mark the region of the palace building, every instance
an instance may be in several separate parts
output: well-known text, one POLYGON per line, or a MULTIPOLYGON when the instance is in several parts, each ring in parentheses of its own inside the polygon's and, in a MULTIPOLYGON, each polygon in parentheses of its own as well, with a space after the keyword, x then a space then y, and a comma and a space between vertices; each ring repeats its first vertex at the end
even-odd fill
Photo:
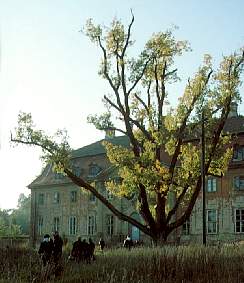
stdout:
MULTIPOLYGON (((51 166, 47 165, 41 174, 28 186, 31 191, 31 240, 33 244, 39 242, 43 235, 57 230, 61 235, 72 242, 79 236, 83 238, 91 237, 96 241, 102 236, 106 242, 118 242, 123 240, 127 234, 130 234, 133 240, 139 240, 146 237, 137 228, 117 218, 93 195, 75 185, 64 175, 53 172, 51 166)), ((244 239, 244 117, 237 114, 237 108, 230 115, 225 126, 225 131, 235 135, 234 153, 227 172, 223 177, 206 177, 206 210, 207 232, 207 241, 232 241, 244 239)), ((102 140, 81 148, 72 152, 73 173, 89 181, 94 181, 97 189, 120 210, 124 213, 142 221, 135 208, 135 201, 116 197, 106 190, 105 181, 118 178, 116 169, 109 163, 102 140)), ((200 194, 190 219, 171 236, 171 240, 181 242, 200 242, 202 235, 202 200, 200 194)), ((129 147, 129 139, 125 136, 108 137, 112 143, 129 147)))
MULTIPOLYGON (((83 238, 91 237, 95 240, 102 237, 108 242, 114 242, 123 241, 128 232, 131 235, 133 240, 140 240, 140 233, 138 229, 125 222, 119 220, 93 195, 75 185, 64 175, 53 172, 52 168, 49 164, 43 171, 29 186, 31 190, 31 239, 33 244, 40 241, 41 237, 46 233, 50 233, 53 231, 57 231, 66 238, 73 241, 79 236, 83 238)), ((117 177, 115 168, 110 164, 106 156, 105 148, 102 144, 102 140, 73 151, 72 156, 73 171, 77 176, 81 176, 87 180, 96 182, 96 188, 119 209, 140 221, 140 217, 135 209, 135 203, 124 198, 119 198, 114 196, 106 189, 104 184, 107 179, 116 179, 117 177)), ((120 137, 110 137, 111 142, 124 146, 129 146, 129 141, 127 137, 122 136, 120 137)))

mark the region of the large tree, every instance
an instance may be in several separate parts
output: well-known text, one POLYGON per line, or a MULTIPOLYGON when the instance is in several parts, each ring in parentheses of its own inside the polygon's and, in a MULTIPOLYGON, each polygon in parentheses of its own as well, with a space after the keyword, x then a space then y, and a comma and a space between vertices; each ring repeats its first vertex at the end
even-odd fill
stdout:
POLYGON ((56 170, 64 173, 77 185, 91 192, 120 219, 128 222, 137 227, 156 241, 165 241, 170 233, 185 222, 189 217, 201 190, 201 155, 199 134, 201 117, 201 113, 205 112, 206 138, 205 157, 206 161, 204 169, 205 174, 219 175, 224 174, 231 156, 231 150, 225 150, 229 144, 229 137, 223 130, 226 121, 233 101, 240 101, 239 89, 241 82, 240 78, 243 69, 244 53, 237 53, 224 57, 217 70, 213 69, 210 56, 205 56, 203 63, 196 72, 193 78, 188 79, 183 95, 179 100, 178 106, 169 108, 168 103, 172 94, 168 93, 168 85, 179 81, 175 64, 175 58, 190 50, 188 41, 176 41, 171 30, 154 34, 146 43, 141 53, 135 57, 131 57, 131 49, 134 44, 131 34, 134 18, 133 14, 127 29, 119 20, 114 19, 109 27, 103 27, 93 24, 92 20, 88 21, 83 31, 89 38, 101 50, 102 61, 99 73, 108 83, 111 88, 111 94, 103 96, 107 111, 102 116, 94 115, 87 119, 99 129, 117 131, 127 136, 130 141, 130 148, 125 148, 106 142, 107 155, 109 159, 117 168, 122 183, 107 182, 107 187, 118 196, 136 199, 138 211, 143 219, 142 223, 123 213, 105 198, 95 187, 73 173, 71 168, 70 155, 71 150, 66 139, 66 133, 61 131, 57 132, 58 141, 35 128, 30 114, 21 113, 19 117, 18 126, 11 141, 42 147, 45 161, 51 162, 56 170), (169 206, 169 199, 172 195, 174 200, 169 206))

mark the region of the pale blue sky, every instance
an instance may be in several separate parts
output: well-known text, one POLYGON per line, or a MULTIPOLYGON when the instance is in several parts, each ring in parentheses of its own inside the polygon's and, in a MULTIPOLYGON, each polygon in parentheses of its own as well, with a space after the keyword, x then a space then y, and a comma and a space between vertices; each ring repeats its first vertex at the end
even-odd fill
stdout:
MULTIPOLYGON (((136 40, 135 46, 136 50, 140 50, 149 36, 154 32, 166 29, 176 24, 180 28, 174 33, 178 39, 187 39, 191 44, 193 51, 185 56, 178 60, 179 73, 183 79, 170 95, 174 104, 181 92, 186 79, 193 74, 199 65, 205 53, 211 53, 217 65, 222 55, 227 55, 244 45, 244 0, 215 0, 199 1, 195 0, 149 1, 138 0, 110 1, 46 0, 0 0, 0 27, 1 61, 0 84, 0 131, 1 137, 0 164, 0 208, 10 208, 16 206, 18 196, 21 192, 28 193, 26 187, 40 171, 41 164, 38 158, 39 150, 24 147, 10 148, 9 143, 9 132, 15 125, 19 110, 32 112, 34 119, 39 126, 51 132, 58 128, 67 128, 70 136, 71 145, 75 148, 82 146, 101 138, 105 135, 97 131, 90 125, 86 123, 87 114, 100 112, 102 107, 101 98, 108 90, 106 83, 99 78, 97 74, 100 52, 88 40, 85 36, 78 32, 88 18, 93 18, 97 23, 108 24, 114 16, 122 19, 125 24, 130 21, 130 9, 132 8, 135 15, 135 23, 133 29, 133 35, 136 40)), ((238 111, 244 114, 243 102, 238 111)))

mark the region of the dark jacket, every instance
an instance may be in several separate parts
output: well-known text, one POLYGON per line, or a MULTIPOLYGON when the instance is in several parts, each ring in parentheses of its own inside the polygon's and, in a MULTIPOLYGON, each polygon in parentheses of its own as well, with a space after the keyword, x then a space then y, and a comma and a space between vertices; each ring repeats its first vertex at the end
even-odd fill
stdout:
POLYGON ((51 259, 52 254, 54 249, 54 245, 52 239, 48 240, 50 241, 42 241, 39 248, 38 253, 42 256, 43 264, 46 265, 46 263, 50 261, 51 259))
POLYGON ((62 254, 62 250, 63 242, 62 238, 58 235, 55 235, 54 238, 54 242, 53 240, 54 247, 53 251, 54 255, 58 254, 62 254))

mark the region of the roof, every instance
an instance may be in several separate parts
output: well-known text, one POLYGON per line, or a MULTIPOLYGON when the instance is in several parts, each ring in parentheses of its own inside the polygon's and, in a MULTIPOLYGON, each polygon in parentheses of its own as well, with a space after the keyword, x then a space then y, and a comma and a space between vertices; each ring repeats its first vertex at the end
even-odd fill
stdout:
MULTIPOLYGON (((28 187, 31 188, 48 185, 56 185, 67 184, 72 183, 68 177, 61 175, 58 179, 56 174, 52 171, 51 165, 49 163, 44 169, 40 175, 36 178, 33 181, 28 187)), ((73 151, 72 151, 71 155, 71 159, 76 159, 84 157, 96 156, 102 154, 106 155, 106 150, 104 146, 103 147, 103 142, 106 140, 104 139, 88 145, 73 151)), ((130 144, 129 139, 127 136, 118 136, 111 138, 107 139, 107 142, 108 141, 115 145, 120 145, 124 147, 129 147, 130 144)), ((106 172, 107 174, 113 171, 114 169, 111 165, 111 168, 104 168, 99 174, 100 178, 103 178, 104 173, 106 172)))
POLYGON ((244 133, 244 116, 239 116, 235 117, 231 117, 227 119, 224 127, 224 131, 233 134, 244 133))
MULTIPOLYGON (((55 178, 55 174, 53 173, 50 165, 47 165, 41 174, 41 175, 36 178, 29 186, 31 188, 44 185, 54 185, 71 183, 71 181, 66 177, 59 178, 55 178)), ((103 154, 106 155, 106 150, 103 145, 104 139, 88 145, 73 151, 72 150, 71 157, 72 159, 76 159, 84 157, 88 157, 95 156, 103 154)), ((224 127, 224 131, 233 134, 244 133, 244 116, 238 116, 236 117, 232 117, 228 118, 224 127)), ((106 140, 110 142, 115 145, 120 145, 124 147, 129 147, 130 144, 128 136, 117 136, 106 140)), ((105 175, 109 175, 113 173, 116 169, 113 165, 112 167, 104 168, 96 177, 100 180, 105 179, 105 175)), ((167 155, 165 155, 165 164, 170 164, 170 157, 167 155)))
POLYGON ((88 145, 73 151, 72 152, 72 158, 84 157, 89 156, 94 156, 100 154, 106 154, 106 150, 103 144, 104 141, 108 141, 115 145, 120 145, 125 147, 129 147, 130 141, 129 143, 129 138, 126 136, 118 136, 116 137, 110 138, 106 140, 104 139, 88 145))

